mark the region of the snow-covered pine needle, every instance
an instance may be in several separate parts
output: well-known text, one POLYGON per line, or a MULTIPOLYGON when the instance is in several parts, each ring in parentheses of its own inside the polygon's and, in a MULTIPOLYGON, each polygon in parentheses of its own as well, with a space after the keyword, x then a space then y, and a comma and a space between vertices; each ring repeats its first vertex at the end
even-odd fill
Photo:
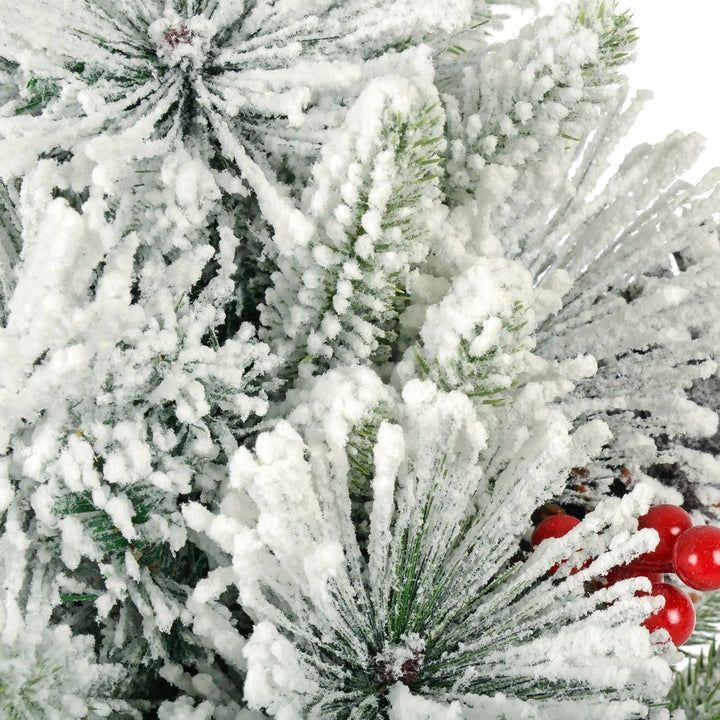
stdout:
POLYGON ((252 498, 258 518, 249 523, 231 514, 212 515, 192 504, 184 511, 191 526, 220 542, 232 559, 232 579, 256 627, 243 652, 247 662, 246 696, 250 705, 287 718, 370 718, 392 705, 409 708, 418 696, 433 700, 442 709, 461 701, 466 707, 508 690, 551 719, 555 704, 574 697, 576 708, 592 707, 602 696, 611 717, 634 717, 641 704, 613 703, 622 685, 642 696, 658 697, 671 679, 669 669, 657 654, 640 622, 655 601, 631 595, 647 581, 639 579, 587 594, 589 580, 653 545, 653 532, 630 533, 652 495, 642 486, 622 500, 607 500, 568 537, 547 544, 523 563, 512 558, 536 505, 565 484, 559 469, 582 461, 605 437, 596 427, 568 434, 569 424, 557 410, 535 408, 538 423, 533 425, 525 405, 506 409, 506 433, 516 432, 517 441, 511 456, 498 457, 504 450, 490 443, 470 400, 458 392, 444 393, 428 382, 411 381, 400 400, 389 396, 371 370, 332 371, 317 380, 288 419, 300 432, 284 421, 258 438, 255 454, 241 449, 232 462, 231 488, 252 498), (351 516, 350 486, 352 475, 345 449, 349 433, 378 404, 393 409, 377 429, 366 557, 357 542, 351 516), (582 659, 588 642, 603 656, 603 671, 582 659), (549 568, 564 559, 568 561, 556 575, 547 575, 549 568), (399 683, 410 687, 409 700, 395 686, 399 683), (568 570, 593 561, 574 575, 568 570), (328 432, 316 432, 318 420, 328 432))

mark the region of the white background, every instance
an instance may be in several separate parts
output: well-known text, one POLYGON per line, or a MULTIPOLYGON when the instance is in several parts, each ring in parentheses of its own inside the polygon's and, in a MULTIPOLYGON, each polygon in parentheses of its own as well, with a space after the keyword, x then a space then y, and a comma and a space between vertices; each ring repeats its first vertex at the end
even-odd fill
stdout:
MULTIPOLYGON (((624 68, 632 87, 653 90, 654 98, 648 102, 623 147, 625 151, 642 142, 657 142, 676 129, 686 132, 698 131, 706 138, 705 154, 687 176, 695 180, 706 170, 720 164, 720 0, 618 0, 618 11, 630 9, 639 37, 636 62, 624 68)), ((541 14, 550 14, 560 4, 559 0, 540 0, 541 14)), ((524 12, 522 18, 529 21, 535 13, 524 12)))

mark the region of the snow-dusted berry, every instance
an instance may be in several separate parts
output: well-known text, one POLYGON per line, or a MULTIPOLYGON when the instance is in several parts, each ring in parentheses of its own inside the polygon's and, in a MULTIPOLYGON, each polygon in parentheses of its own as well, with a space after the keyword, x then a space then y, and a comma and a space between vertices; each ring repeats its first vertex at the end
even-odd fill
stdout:
MULTIPOLYGON (((650 615, 642 624, 651 632, 661 629, 667 630, 674 645, 679 646, 686 642, 694 630, 696 615, 693 603, 685 593, 675 586, 667 583, 657 583, 652 586, 650 595, 664 598, 665 602, 664 606, 650 615)), ((641 592, 637 595, 645 595, 646 593, 641 592)))

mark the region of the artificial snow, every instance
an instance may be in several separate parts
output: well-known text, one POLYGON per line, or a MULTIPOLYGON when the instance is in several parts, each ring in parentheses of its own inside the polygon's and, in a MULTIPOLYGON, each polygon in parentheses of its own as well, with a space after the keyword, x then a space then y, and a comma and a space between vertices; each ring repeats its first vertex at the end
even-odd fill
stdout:
POLYGON ((597 578, 654 547, 657 533, 637 530, 637 519, 652 503, 692 499, 698 524, 718 517, 720 462, 705 449, 717 431, 717 412, 696 390, 715 377, 718 337, 717 209, 720 175, 711 173, 695 188, 674 179, 699 151, 699 137, 674 134, 662 143, 633 150, 605 187, 604 173, 615 145, 637 113, 642 97, 628 101, 619 66, 634 52, 634 34, 613 3, 582 0, 536 21, 507 43, 492 41, 500 20, 491 1, 374 0, 186 3, 174 10, 154 0, 90 0, 54 10, 46 0, 5 5, 0 43, 0 426, 0 678, 12 712, 31 699, 52 719, 141 715, 122 698, 128 686, 138 697, 161 677, 173 696, 152 709, 160 720, 323 719, 351 716, 407 720, 510 718, 623 720, 641 716, 667 693, 672 659, 641 624, 660 600, 634 594, 649 587, 644 577, 596 588, 597 578), (535 511, 549 502, 585 506, 584 520, 566 536, 524 551, 535 511), (544 692, 552 681, 562 685, 551 698, 520 700, 544 692), (623 498, 612 497, 617 481, 628 485, 623 498))

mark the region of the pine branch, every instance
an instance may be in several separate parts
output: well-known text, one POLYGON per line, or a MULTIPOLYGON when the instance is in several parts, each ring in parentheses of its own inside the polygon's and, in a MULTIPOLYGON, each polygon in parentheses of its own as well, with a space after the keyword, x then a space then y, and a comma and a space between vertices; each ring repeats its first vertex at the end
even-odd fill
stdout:
POLYGON ((344 127, 327 147, 306 197, 307 213, 319 226, 310 243, 279 256, 274 288, 269 290, 261 316, 266 336, 278 354, 286 357, 283 376, 289 380, 298 372, 308 374, 340 363, 371 362, 381 364, 391 357, 398 334, 398 318, 407 300, 406 287, 409 276, 428 253, 428 241, 442 214, 439 203, 438 170, 442 145, 441 118, 428 89, 387 78, 372 82, 349 113, 344 127))
POLYGON ((47 202, 25 232, 22 260, 14 268, 17 277, 8 325, 4 330, 2 392, 16 397, 15 411, 2 415, 2 434, 10 452, 2 460, 16 506, 30 525, 44 535, 41 568, 64 575, 55 617, 81 635, 105 628, 96 645, 97 656, 123 663, 129 681, 113 689, 118 699, 153 698, 148 713, 163 699, 156 691, 164 662, 180 659, 192 667, 198 656, 212 655, 181 622, 190 591, 209 570, 209 558, 189 540, 179 510, 180 497, 211 500, 224 478, 226 462, 238 446, 233 433, 244 429, 253 415, 264 413, 275 364, 248 324, 227 318, 236 294, 238 245, 231 213, 213 205, 220 195, 210 170, 180 150, 160 164, 154 157, 129 172, 107 193, 88 181, 88 191, 76 191, 85 174, 78 157, 44 164, 55 171, 26 178, 23 191, 47 202), (68 248, 80 236, 79 255, 46 252, 48 237, 68 248), (76 351, 86 360, 68 365, 60 381, 53 368, 76 351), (34 439, 45 434, 54 450, 40 456, 32 450, 34 439), (35 459, 21 468, 10 460, 25 454, 35 459), (38 504, 29 499, 39 486, 38 504), (204 190, 188 192, 196 181, 204 190))
MULTIPOLYGON (((628 156, 620 172, 590 205, 582 199, 597 182, 596 169, 612 146, 603 133, 583 158, 575 183, 548 228, 528 240, 530 268, 552 284, 553 273, 569 288, 558 313, 546 319, 537 332, 538 353, 545 357, 566 358, 590 350, 598 362, 597 374, 578 383, 573 412, 584 418, 603 418, 612 429, 616 439, 605 451, 590 475, 609 479, 597 489, 604 494, 621 468, 627 468, 633 480, 641 480, 644 472, 681 491, 684 505, 713 517, 719 468, 692 448, 695 439, 713 435, 718 424, 715 412, 689 398, 687 392, 694 382, 708 379, 716 370, 714 342, 715 321, 705 308, 714 307, 720 290, 712 270, 717 253, 716 222, 707 220, 720 194, 719 175, 710 172, 696 188, 673 180, 679 168, 690 164, 699 151, 698 138, 674 134, 654 148, 640 146, 628 156), (638 192, 628 196, 628 188, 647 176, 653 181, 637 185, 638 192), (559 249, 550 256, 539 249, 553 245, 559 249), (604 228, 605 240, 599 241, 598 228, 604 228), (612 337, 603 329, 614 327, 612 337), (678 292, 677 301, 668 299, 678 292)), ((623 126, 624 118, 607 118, 610 125, 623 126)))
POLYGON ((452 0, 432 13, 410 1, 367 0, 316 7, 262 1, 239 8, 234 0, 182 4, 164 9, 134 0, 122 6, 105 0, 77 3, 62 13, 46 13, 43 1, 35 0, 7 9, 6 23, 18 29, 33 25, 33 18, 44 15, 45 21, 30 38, 20 32, 9 34, 1 47, 9 64, 16 63, 31 79, 26 101, 19 106, 20 116, 1 122, 6 143, 15 142, 14 155, 19 154, 19 142, 30 156, 4 158, 3 177, 15 176, 30 168, 40 146, 45 153, 57 146, 69 150, 101 131, 137 139, 186 138, 210 159, 214 153, 211 121, 230 122, 250 154, 271 155, 270 148, 290 129, 298 127, 306 112, 310 118, 300 143, 285 144, 284 152, 296 155, 298 168, 318 152, 318 136, 325 138, 330 114, 313 110, 317 107, 339 107, 355 98, 364 61, 406 48, 438 31, 450 33, 467 23, 471 4, 466 0, 452 0), (52 114, 41 113, 46 102, 60 94, 52 114), (335 72, 337 62, 345 72, 335 72), (89 111, 86 101, 95 98, 89 111))
POLYGON ((14 115, 22 115, 26 114, 34 116, 41 115, 51 101, 59 96, 60 92, 60 87, 54 80, 45 78, 31 78, 26 85, 26 92, 22 98, 20 103, 14 109, 14 115))
MULTIPOLYGON (((418 380, 405 389, 404 402, 392 409, 400 424, 381 423, 375 439, 369 538, 366 557, 359 550, 350 511, 352 472, 345 453, 346 443, 372 395, 369 369, 335 370, 304 385, 291 419, 303 436, 284 421, 257 439, 256 452, 240 451, 233 465, 232 485, 245 490, 257 506, 257 520, 247 524, 239 518, 192 511, 194 528, 216 538, 233 553, 232 568, 244 604, 257 621, 245 651, 252 680, 245 685, 249 704, 277 715, 290 706, 310 717, 383 716, 399 682, 409 687, 417 701, 471 703, 501 690, 542 705, 550 718, 554 701, 614 703, 620 697, 609 675, 598 679, 596 663, 578 672, 578 656, 568 649, 568 672, 540 678, 546 627, 558 628, 552 642, 578 649, 593 638, 625 647, 629 632, 642 645, 641 617, 650 609, 626 584, 608 594, 585 594, 585 579, 636 553, 651 540, 641 533, 610 549, 608 545, 621 527, 632 526, 642 492, 599 509, 578 534, 513 567, 518 531, 536 505, 538 487, 560 486, 564 480, 555 475, 562 454, 565 463, 585 452, 597 428, 580 435, 575 450, 555 446, 529 483, 525 449, 558 437, 563 422, 548 430, 546 414, 534 428, 527 425, 528 409, 520 397, 515 405, 493 411, 508 415, 495 436, 514 449, 510 457, 494 446, 485 449, 478 464, 479 441, 473 404, 459 393, 445 394, 418 380), (600 565, 554 579, 546 570, 580 546, 571 563, 581 565, 592 555, 600 565), (271 646, 280 652, 294 682, 291 687, 274 672, 275 662, 266 651, 271 646), (219 527, 233 528, 233 536, 243 540, 229 544, 219 527), (319 419, 334 432, 317 433, 319 419), (293 486, 283 480, 294 467, 293 486)), ((668 672, 650 673, 630 682, 664 681, 668 672)))
MULTIPOLYGON (((495 48, 495 52, 460 59, 466 70, 460 85, 462 94, 445 95, 448 115, 448 145, 453 150, 448 160, 448 181, 446 193, 451 203, 464 205, 492 175, 510 182, 503 196, 523 197, 543 192, 542 183, 553 185, 562 179, 558 161, 564 171, 570 167, 577 142, 586 137, 606 101, 616 90, 619 67, 632 59, 636 38, 630 14, 616 14, 615 4, 597 0, 584 0, 572 6, 563 6, 555 16, 540 19, 523 30, 518 39, 509 41, 495 48), (522 76, 508 72, 510 67, 524 67, 522 76), (538 47, 553 48, 552 54, 538 52, 538 47)), ((511 258, 519 249, 509 243, 514 239, 512 234, 502 240, 511 258)), ((521 217, 522 209, 517 204, 512 212, 521 217)))
MULTIPOLYGON (((436 356, 437 344, 429 353, 420 341, 415 352, 415 358, 422 378, 431 380, 445 391, 457 390, 488 405, 502 405, 506 400, 508 392, 517 382, 516 378, 523 367, 526 353, 532 346, 526 315, 527 307, 522 300, 516 300, 499 314, 484 317, 475 326, 472 333, 460 337, 456 352, 448 360, 449 338, 444 338, 443 345, 446 352, 440 357, 436 356)), ((449 325, 447 314, 443 313, 441 319, 429 318, 421 330, 421 337, 431 336, 431 322, 435 321, 443 325, 446 333, 449 325)), ((473 313, 468 311, 472 298, 463 294, 462 301, 468 316, 473 313)), ((483 283, 483 293, 489 296, 492 292, 492 288, 483 283)))
POLYGON ((487 45, 492 42, 494 32, 501 29, 506 21, 513 16, 507 12, 510 8, 539 10, 537 0, 512 0, 508 2, 501 0, 476 0, 473 4, 470 17, 463 27, 451 33, 435 33, 423 40, 435 50, 436 82, 439 88, 443 88, 451 86, 456 75, 458 62, 462 62, 462 57, 469 51, 476 51, 480 48, 486 49, 487 45))
POLYGON ((135 559, 153 570, 157 570, 157 556, 162 554, 161 548, 163 544, 156 541, 142 539, 143 527, 153 512, 159 511, 165 497, 155 488, 142 484, 135 484, 124 489, 121 496, 129 502, 132 512, 131 520, 135 529, 139 534, 139 538, 131 541, 126 538, 108 513, 96 506, 89 491, 78 493, 70 493, 59 498, 55 502, 54 510, 59 518, 72 517, 79 519, 85 531, 104 555, 123 554, 126 548, 130 549, 135 559))
POLYGON ((671 711, 679 710, 684 711, 687 720, 714 720, 720 716, 720 657, 717 650, 715 636, 708 649, 703 649, 698 656, 689 656, 689 661, 687 667, 684 671, 676 673, 674 683, 668 695, 667 706, 671 711))
POLYGON ((351 515, 361 553, 366 557, 370 528, 370 508, 373 495, 372 484, 375 468, 373 453, 381 423, 388 419, 388 410, 381 405, 370 412, 367 417, 355 426, 348 437, 346 448, 349 465, 348 492, 352 508, 351 515))
POLYGON ((122 681, 125 669, 119 665, 99 659, 95 652, 95 638, 86 632, 73 633, 56 608, 57 581, 42 563, 43 550, 33 546, 28 553, 27 536, 18 525, 16 513, 11 511, 5 525, 7 532, 0 536, 0 569, 6 581, 0 589, 0 603, 10 613, 3 616, 0 643, 0 716, 17 720, 32 720, 78 716, 94 720, 116 713, 118 717, 141 720, 141 714, 133 705, 115 696, 115 692, 122 681))
POLYGON ((578 19, 580 24, 599 33, 599 48, 600 58, 596 64, 588 65, 585 69, 588 74, 596 75, 595 80, 596 84, 608 84, 616 78, 615 69, 633 60, 637 41, 637 28, 632 23, 633 17, 629 10, 622 13, 617 12, 617 0, 602 1, 598 4, 595 0, 582 0, 578 5, 578 19), (606 73, 605 77, 601 74, 604 69, 606 73))

